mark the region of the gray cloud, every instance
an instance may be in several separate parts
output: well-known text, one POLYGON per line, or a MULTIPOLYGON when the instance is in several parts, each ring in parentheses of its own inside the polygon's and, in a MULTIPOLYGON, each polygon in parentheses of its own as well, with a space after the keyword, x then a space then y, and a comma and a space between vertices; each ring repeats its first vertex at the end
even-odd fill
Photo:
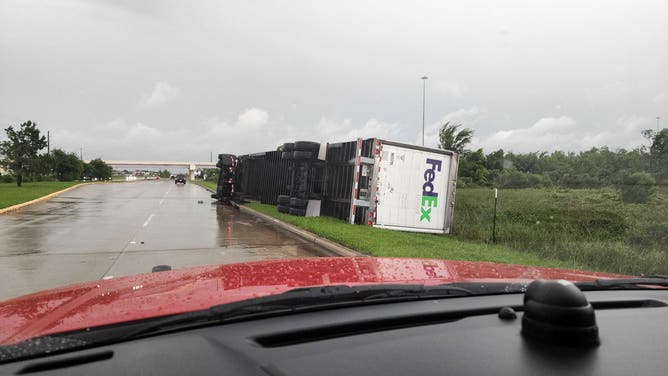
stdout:
POLYGON ((156 108, 178 99, 181 95, 180 89, 173 87, 167 83, 163 82, 157 82, 150 93, 142 96, 137 106, 142 109, 151 109, 156 108))
POLYGON ((153 159, 207 159, 210 152, 245 153, 274 148, 283 142, 299 139, 330 141, 375 136, 413 143, 421 141, 422 75, 427 74, 426 145, 436 146, 439 125, 454 119, 475 130, 475 147, 529 150, 533 148, 581 150, 591 146, 630 147, 644 142, 638 131, 643 127, 653 127, 655 115, 668 118, 668 24, 664 20, 668 5, 666 1, 520 1, 414 2, 374 1, 259 1, 255 2, 199 1, 193 4, 178 1, 6 0, 0 3, 0 121, 2 127, 31 119, 52 133, 55 145, 75 152, 82 148, 89 157, 153 159))

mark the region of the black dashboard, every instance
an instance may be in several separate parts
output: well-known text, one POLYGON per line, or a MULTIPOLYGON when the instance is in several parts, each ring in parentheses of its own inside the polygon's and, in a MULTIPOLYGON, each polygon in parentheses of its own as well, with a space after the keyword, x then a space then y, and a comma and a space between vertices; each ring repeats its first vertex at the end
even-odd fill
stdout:
POLYGON ((523 294, 477 296, 372 305, 295 314, 212 326, 166 334, 73 352, 0 365, 0 374, 59 375, 269 375, 277 376, 348 375, 433 375, 456 374, 479 375, 491 374, 580 375, 668 375, 668 360, 665 354, 668 343, 668 290, 625 290, 621 291, 591 291, 584 294, 595 310, 600 345, 587 347, 551 344, 538 338, 522 336, 523 294), (516 312, 516 316, 499 314, 503 311, 516 312))

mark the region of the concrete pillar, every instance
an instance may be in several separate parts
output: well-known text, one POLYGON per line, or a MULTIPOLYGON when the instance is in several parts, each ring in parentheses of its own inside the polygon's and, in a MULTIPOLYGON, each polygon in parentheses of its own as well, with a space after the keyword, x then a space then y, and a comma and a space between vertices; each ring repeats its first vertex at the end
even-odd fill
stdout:
POLYGON ((194 164, 190 164, 189 167, 189 175, 188 173, 189 179, 190 181, 194 180, 194 173, 196 169, 196 165, 194 164))

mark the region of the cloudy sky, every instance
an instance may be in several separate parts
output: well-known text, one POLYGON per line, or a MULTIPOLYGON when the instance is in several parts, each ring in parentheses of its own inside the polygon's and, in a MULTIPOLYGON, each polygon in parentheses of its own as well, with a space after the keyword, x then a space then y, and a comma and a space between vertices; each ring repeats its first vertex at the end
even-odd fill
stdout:
POLYGON ((438 127, 446 121, 456 121, 476 131, 472 148, 483 147, 487 153, 499 148, 520 152, 558 149, 576 151, 604 145, 614 148, 632 148, 644 143, 640 130, 656 127, 656 116, 668 117, 668 1, 380 1, 291 1, 0 0, 0 126, 4 128, 30 119, 52 134, 53 146, 76 152, 83 148, 85 158, 128 159, 209 160, 209 152, 241 154, 272 149, 291 140, 346 141, 361 137, 377 137, 412 143, 421 143, 422 76, 426 74, 426 146, 436 146, 438 127))

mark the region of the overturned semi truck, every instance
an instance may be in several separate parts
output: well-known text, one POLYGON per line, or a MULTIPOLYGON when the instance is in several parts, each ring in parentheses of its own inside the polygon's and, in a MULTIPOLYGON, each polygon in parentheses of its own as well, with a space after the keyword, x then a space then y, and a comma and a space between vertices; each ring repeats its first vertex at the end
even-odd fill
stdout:
POLYGON ((216 193, 211 196, 223 202, 238 200, 257 200, 265 204, 277 205, 279 211, 288 214, 304 216, 328 216, 338 218, 352 223, 397 230, 442 234, 452 232, 458 161, 458 154, 451 151, 421 147, 374 138, 338 143, 320 143, 301 141, 283 144, 278 150, 237 156, 229 154, 220 154, 217 166, 221 169, 216 193))

